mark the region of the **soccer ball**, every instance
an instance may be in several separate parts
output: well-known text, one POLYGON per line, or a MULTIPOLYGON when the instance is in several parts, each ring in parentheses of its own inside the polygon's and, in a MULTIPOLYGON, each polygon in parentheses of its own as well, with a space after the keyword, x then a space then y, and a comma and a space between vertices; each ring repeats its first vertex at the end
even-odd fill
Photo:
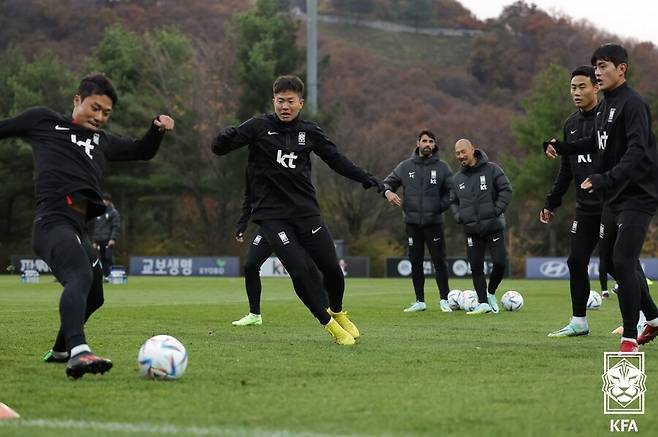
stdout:
POLYGON ((591 289, 587 303, 587 310, 598 310, 600 307, 602 303, 602 299, 601 295, 597 292, 591 289))
POLYGON ((161 379, 166 380, 182 378, 186 370, 188 362, 188 358, 186 350, 182 343, 172 336, 166 335, 157 335, 148 339, 141 347, 138 354, 138 363, 140 375, 149 379, 161 379))
POLYGON ((456 290, 451 290, 448 294, 448 303, 451 309, 454 310, 459 310, 460 308, 459 299, 463 291, 459 290, 455 289, 456 290))
POLYGON ((465 290, 461 293, 459 302, 460 304, 460 308, 465 311, 472 311, 479 303, 477 295, 475 291, 471 290, 465 290))
POLYGON ((510 311, 518 311, 523 307, 524 303, 523 297, 520 293, 516 291, 510 290, 503 294, 501 299, 501 303, 504 309, 510 311))

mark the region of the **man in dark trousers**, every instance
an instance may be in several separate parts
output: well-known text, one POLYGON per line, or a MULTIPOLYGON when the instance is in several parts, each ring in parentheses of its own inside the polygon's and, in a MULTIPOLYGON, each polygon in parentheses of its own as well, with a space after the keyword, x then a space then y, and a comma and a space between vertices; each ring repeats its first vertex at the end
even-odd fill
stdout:
POLYGON ((474 287, 478 296, 479 305, 467 314, 482 314, 499 311, 495 293, 504 275, 507 261, 504 233, 505 227, 504 213, 512 197, 511 184, 501 168, 497 164, 490 162, 484 151, 478 149, 467 139, 459 139, 455 145, 455 154, 462 168, 453 177, 451 196, 451 206, 456 223, 463 225, 467 244, 467 255, 472 273, 474 287), (488 286, 484 272, 484 255, 487 248, 490 252, 493 264, 488 286))
POLYGON ((33 152, 36 206, 33 233, 33 246, 35 251, 50 267, 54 275, 64 287, 59 306, 61 326, 53 347, 44 357, 45 362, 67 362, 66 374, 73 378, 80 378, 86 373, 103 373, 111 369, 112 362, 91 352, 84 335, 84 324, 103 303, 102 271, 98 257, 87 234, 85 223, 104 213, 106 208, 101 199, 100 183, 108 161, 149 160, 156 154, 165 131, 173 130, 174 120, 165 115, 155 116, 145 135, 139 140, 117 137, 100 129, 108 119, 117 100, 117 94, 110 80, 101 74, 82 79, 73 101, 73 115, 63 115, 44 107, 31 108, 15 117, 0 121, 0 138, 21 137, 30 143, 33 152))
POLYGON ((96 217, 94 225, 94 247, 98 250, 105 279, 109 278, 111 266, 114 265, 114 255, 113 251, 118 235, 120 227, 120 214, 112 202, 112 196, 108 193, 104 193, 102 197, 104 203, 106 207, 105 213, 96 217))
POLYGON ((273 84, 274 113, 253 117, 237 127, 228 127, 222 130, 212 143, 212 153, 223 155, 248 145, 250 178, 252 220, 258 225, 291 277, 295 290, 299 297, 339 345, 353 345, 360 334, 343 309, 344 277, 338 262, 332 237, 322 220, 311 177, 311 152, 315 153, 333 170, 346 177, 361 183, 364 188, 377 187, 380 192, 384 190, 381 181, 354 164, 337 150, 336 145, 328 138, 317 124, 298 118, 303 105, 304 84, 297 76, 280 76, 273 84), (325 292, 309 257, 313 260, 324 276, 326 288, 325 292))
POLYGON ((595 49, 591 59, 600 89, 604 94, 604 99, 597 108, 594 123, 593 135, 579 140, 561 142, 553 139, 544 143, 544 151, 551 159, 564 154, 597 153, 597 171, 588 176, 580 185, 581 189, 594 193, 601 193, 604 200, 601 229, 608 259, 608 269, 619 284, 619 299, 623 322, 623 332, 619 352, 637 352, 640 345, 653 340, 658 334, 658 310, 649 293, 643 276, 638 270, 639 258, 648 227, 658 205, 658 152, 652 130, 650 108, 638 93, 627 85, 628 55, 622 46, 615 44, 606 44, 595 49), (640 309, 646 314, 647 322, 644 331, 638 336, 637 327, 640 309))
POLYGON ((386 199, 393 205, 402 207, 409 248, 409 258, 412 268, 412 280, 416 298, 414 303, 403 311, 408 312, 424 311, 426 307, 424 292, 425 273, 423 268, 425 245, 428 247, 435 270, 435 278, 440 294, 440 309, 444 312, 451 312, 447 297, 449 290, 445 240, 442 213, 450 207, 450 184, 452 172, 447 163, 439 159, 435 133, 423 129, 418 135, 412 157, 399 163, 384 181, 386 199), (404 190, 403 201, 395 192, 401 185, 404 190))
MULTIPOLYGON (((550 222, 555 212, 562 202, 562 198, 572 183, 576 185, 576 204, 575 217, 571 225, 570 252, 567 262, 570 274, 570 290, 572 305, 572 317, 570 323, 563 328, 548 334, 549 337, 569 337, 587 335, 589 330, 586 314, 586 308, 590 290, 590 285, 588 267, 591 254, 599 240, 599 226, 601 218, 602 202, 599 193, 589 193, 580 189, 580 185, 593 171, 595 154, 563 156, 551 190, 539 215, 540 222, 546 224, 550 222)), ((571 98, 578 110, 569 116, 563 125, 563 138, 568 141, 591 136, 598 102, 597 94, 599 89, 593 66, 581 66, 572 71, 570 85, 571 98)), ((604 277, 608 275, 604 267, 606 257, 601 253, 600 272, 604 277)))

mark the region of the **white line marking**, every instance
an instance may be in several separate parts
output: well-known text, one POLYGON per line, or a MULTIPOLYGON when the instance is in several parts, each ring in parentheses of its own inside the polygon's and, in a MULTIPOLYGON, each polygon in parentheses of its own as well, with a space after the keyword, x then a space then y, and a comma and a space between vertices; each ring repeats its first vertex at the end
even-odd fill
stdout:
MULTIPOLYGON (((146 434, 187 435, 202 436, 269 437, 329 437, 332 435, 309 432, 296 432, 284 430, 270 430, 254 428, 228 426, 224 427, 212 426, 208 427, 194 426, 181 426, 170 424, 110 422, 52 419, 18 419, 14 420, 0 421, 0 429, 4 427, 56 429, 71 430, 102 431, 141 435, 146 434)), ((364 435, 349 434, 350 437, 368 437, 364 435)))

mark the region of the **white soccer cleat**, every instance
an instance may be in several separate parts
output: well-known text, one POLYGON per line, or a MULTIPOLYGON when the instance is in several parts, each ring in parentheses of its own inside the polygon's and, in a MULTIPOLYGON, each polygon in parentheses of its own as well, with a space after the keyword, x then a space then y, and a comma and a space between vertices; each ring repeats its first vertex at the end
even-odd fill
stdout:
POLYGON ((422 302, 416 301, 409 307, 403 310, 405 312, 414 312, 425 311, 427 307, 425 302, 422 302))
POLYGON ((232 326, 253 326, 262 325, 262 319, 261 315, 257 314, 250 313, 238 320, 232 322, 232 326))

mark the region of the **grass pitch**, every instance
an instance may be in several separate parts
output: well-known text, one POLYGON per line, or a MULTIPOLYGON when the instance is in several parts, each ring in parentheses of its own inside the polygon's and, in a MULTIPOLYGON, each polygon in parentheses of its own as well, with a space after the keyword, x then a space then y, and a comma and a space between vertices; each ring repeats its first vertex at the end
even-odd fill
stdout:
MULTIPOLYGON (((549 339, 546 334, 565 325, 571 315, 567 281, 505 280, 500 290, 519 289, 526 300, 521 312, 467 317, 464 312, 440 313, 434 281, 426 281, 428 311, 410 314, 401 311, 413 298, 410 279, 348 279, 345 306, 364 335, 354 348, 337 346, 295 297, 288 279, 263 279, 262 327, 234 327, 229 323, 248 312, 242 278, 130 278, 128 285, 107 285, 105 306, 87 323, 87 337, 95 352, 113 359, 115 366, 106 376, 88 375, 77 381, 66 379, 63 365, 41 363, 40 357, 50 347, 58 325, 57 311, 60 286, 44 275, 40 284, 21 284, 16 276, 0 276, 0 400, 21 414, 21 420, 0 421, 0 436, 100 435, 309 436, 331 435, 374 436, 448 435, 479 436, 598 436, 610 433, 610 418, 635 418, 641 434, 653 435, 658 427, 658 344, 645 345, 646 414, 638 416, 604 416, 602 391, 603 351, 617 351, 618 339, 609 332, 619 325, 620 318, 616 296, 604 302, 602 308, 589 314, 591 334, 585 338, 549 339), (162 382, 139 379, 135 359, 140 345, 153 334, 172 334, 185 344, 190 358, 186 375, 180 381, 162 382)), ((451 288, 472 288, 470 281, 453 280, 451 288)))

